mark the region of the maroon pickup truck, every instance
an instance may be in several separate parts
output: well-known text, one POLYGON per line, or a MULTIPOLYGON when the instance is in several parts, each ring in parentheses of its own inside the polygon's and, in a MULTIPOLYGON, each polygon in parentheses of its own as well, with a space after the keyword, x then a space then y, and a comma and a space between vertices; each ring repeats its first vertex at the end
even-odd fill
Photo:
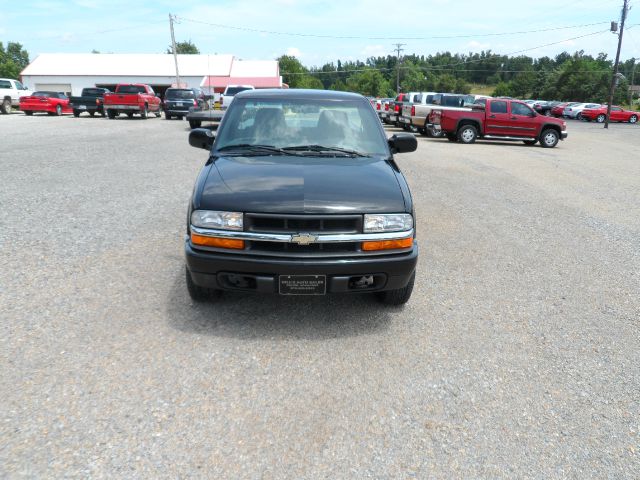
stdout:
POLYGON ((547 148, 554 148, 559 141, 567 138, 566 121, 538 114, 523 102, 503 99, 480 99, 468 111, 433 109, 429 118, 435 131, 442 131, 449 140, 469 144, 474 143, 478 138, 492 140, 522 141, 528 145, 533 145, 539 141, 541 146, 547 148))
POLYGON ((116 86, 115 93, 105 93, 103 99, 103 107, 109 119, 113 119, 121 113, 126 113, 130 119, 134 113, 140 114, 142 118, 147 118, 150 113, 154 113, 157 117, 161 117, 161 101, 149 85, 141 84, 121 84, 116 86))

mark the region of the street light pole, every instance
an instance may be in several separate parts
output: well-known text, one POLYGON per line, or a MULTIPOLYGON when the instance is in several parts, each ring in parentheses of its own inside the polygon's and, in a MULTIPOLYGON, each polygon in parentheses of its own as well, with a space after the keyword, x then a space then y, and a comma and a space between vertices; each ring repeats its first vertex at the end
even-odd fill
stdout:
POLYGON ((171 37, 172 43, 172 47, 174 59, 176 74, 176 87, 180 89, 180 79, 178 66, 178 62, 176 45, 174 31, 174 25, 175 17, 171 14, 169 14, 170 26, 171 37))

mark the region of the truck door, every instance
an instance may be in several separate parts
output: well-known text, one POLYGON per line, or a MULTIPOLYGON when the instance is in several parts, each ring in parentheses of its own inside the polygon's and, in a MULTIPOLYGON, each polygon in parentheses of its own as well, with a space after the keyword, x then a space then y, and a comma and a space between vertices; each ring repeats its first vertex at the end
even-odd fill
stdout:
POLYGON ((510 121, 511 136, 526 137, 536 137, 537 131, 537 124, 539 123, 536 118, 537 115, 530 107, 523 103, 511 101, 510 106, 511 112, 510 121))
POLYGON ((489 135, 511 136, 514 132, 509 128, 511 124, 510 117, 508 110, 508 102, 504 100, 491 100, 488 104, 489 111, 486 111, 486 121, 484 134, 489 135))

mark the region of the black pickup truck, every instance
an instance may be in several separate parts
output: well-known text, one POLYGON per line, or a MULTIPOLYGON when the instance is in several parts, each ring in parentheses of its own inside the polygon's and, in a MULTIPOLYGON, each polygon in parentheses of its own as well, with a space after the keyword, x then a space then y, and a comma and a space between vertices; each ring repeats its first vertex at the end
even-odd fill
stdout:
POLYGON ((322 295, 330 293, 373 293, 384 303, 397 305, 408 301, 413 290, 418 252, 412 200, 408 185, 393 157, 395 153, 414 151, 418 147, 415 135, 401 132, 388 139, 367 99, 358 94, 315 90, 251 90, 237 94, 223 117, 217 132, 202 128, 191 130, 189 140, 190 145, 210 151, 208 160, 198 176, 188 210, 185 240, 187 289, 192 299, 198 301, 214 298, 214 293, 225 290, 293 295, 322 295))
POLYGON ((103 95, 110 92, 107 88, 91 87, 82 89, 81 96, 72 96, 69 101, 75 117, 79 117, 82 112, 87 112, 93 117, 97 112, 104 117, 103 104, 103 95))

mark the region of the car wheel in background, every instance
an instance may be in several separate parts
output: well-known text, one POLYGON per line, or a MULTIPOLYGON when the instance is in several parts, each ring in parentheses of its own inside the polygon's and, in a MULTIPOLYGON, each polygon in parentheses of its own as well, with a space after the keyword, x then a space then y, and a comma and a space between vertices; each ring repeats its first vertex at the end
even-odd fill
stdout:
POLYGON ((11 100, 9 99, 4 99, 2 103, 1 105, 0 103, 0 110, 1 110, 3 114, 10 114, 12 106, 11 105, 11 100))
POLYGON ((79 111, 74 109, 73 112, 73 116, 77 118, 78 117, 80 116, 80 112, 79 111))
POLYGON ((31 116, 33 115, 33 111, 25 111, 24 113, 26 114, 24 115, 31 116))
POLYGON ((89 111, 90 116, 93 117, 94 117, 96 112, 94 111, 89 111))
POLYGON ((107 110, 107 115, 109 119, 115 119, 116 115, 116 112, 110 109, 107 110))
POLYGON ((58 116, 62 115, 62 107, 61 105, 57 105, 55 109, 55 115, 58 116))
POLYGON ((385 291, 376 293, 377 298, 383 303, 389 305, 401 305, 406 303, 410 299, 414 285, 415 279, 415 271, 410 280, 406 286, 402 288, 394 290, 385 291))
POLYGON ((172 117, 172 115, 165 111, 165 118, 166 120, 170 120, 172 117))
POLYGON ((199 120, 189 120, 189 124, 191 129, 199 128, 201 125, 201 121, 199 120))
POLYGON ((444 136, 444 132, 441 130, 436 130, 432 128, 432 129, 429 130, 429 136, 435 138, 440 138, 444 136))
POLYGON ((629 119, 629 123, 633 124, 637 123, 638 119, 638 116, 636 115, 632 115, 629 119))
POLYGON ((141 118, 145 119, 148 118, 148 106, 145 104, 143 108, 140 113, 141 114, 141 118))
POLYGON ((159 110, 155 112, 154 113, 154 114, 156 118, 160 118, 161 116, 161 111, 159 110))
POLYGON ((523 140, 523 143, 528 146, 532 146, 536 144, 537 143, 537 139, 533 140, 523 140))
POLYGON ((548 117, 552 116, 552 114, 550 110, 547 110, 544 114, 546 116, 550 116, 548 117))
POLYGON ((182 121, 184 117, 181 115, 180 115, 176 118, 178 118, 178 120, 182 121))
POLYGON ((559 135, 557 131, 553 129, 547 129, 542 132, 540 139, 540 143, 543 148, 552 148, 556 146, 559 140, 559 135))
POLYGON ((605 121, 606 117, 604 114, 601 114, 596 117, 596 121, 599 123, 603 123, 605 121))
POLYGON ((583 118, 582 113, 578 113, 575 118, 577 119, 575 120, 582 120, 583 118))
POLYGON ((477 129, 472 125, 464 125, 458 130, 457 135, 458 140, 462 143, 467 144, 471 144, 475 142, 477 138, 477 129))
POLYGON ((127 117, 129 118, 133 118, 133 113, 131 112, 127 112, 127 117))

